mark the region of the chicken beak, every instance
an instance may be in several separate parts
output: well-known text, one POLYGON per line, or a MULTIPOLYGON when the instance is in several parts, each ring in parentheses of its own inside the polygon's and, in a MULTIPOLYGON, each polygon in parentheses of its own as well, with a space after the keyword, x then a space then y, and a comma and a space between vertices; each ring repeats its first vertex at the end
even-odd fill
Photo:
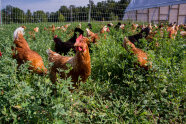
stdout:
POLYGON ((79 46, 77 44, 77 42, 75 42, 74 47, 75 47, 79 46))

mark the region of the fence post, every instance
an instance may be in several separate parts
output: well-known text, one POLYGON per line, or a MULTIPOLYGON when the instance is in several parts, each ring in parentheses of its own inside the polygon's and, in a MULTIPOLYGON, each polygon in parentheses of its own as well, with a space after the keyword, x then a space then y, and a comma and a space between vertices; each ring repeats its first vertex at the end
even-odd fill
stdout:
POLYGON ((0 25, 2 25, 2 1, 0 0, 0 25))
POLYGON ((179 21, 179 15, 180 7, 180 3, 178 6, 177 19, 177 24, 180 24, 178 23, 179 21))
POLYGON ((170 14, 171 6, 169 5, 168 15, 167 19, 168 17, 168 23, 171 23, 169 22, 170 20, 170 14))
POLYGON ((91 17, 91 0, 89 0, 89 6, 90 6, 89 10, 89 14, 88 23, 90 23, 91 17))
POLYGON ((147 16, 148 20, 147 22, 150 23, 150 22, 149 18, 150 20, 149 15, 149 7, 148 10, 148 16, 147 14, 148 18, 147 16))
POLYGON ((72 12, 73 14, 72 10, 72 6, 70 7, 71 11, 71 23, 72 21, 72 12))
POLYGON ((160 13, 161 15, 160 11, 160 7, 159 6, 158 18, 158 23, 160 23, 160 13))

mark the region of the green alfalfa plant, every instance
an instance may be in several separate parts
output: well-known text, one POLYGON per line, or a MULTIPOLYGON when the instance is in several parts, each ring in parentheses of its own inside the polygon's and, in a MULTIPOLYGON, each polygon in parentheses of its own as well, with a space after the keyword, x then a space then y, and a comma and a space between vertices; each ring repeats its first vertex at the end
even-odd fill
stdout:
MULTIPOLYGON (((3 54, 0 65, 0 89, 1 93, 0 98, 2 101, 0 105, 1 109, 0 117, 2 122, 33 123, 51 123, 55 122, 78 123, 101 123, 105 122, 110 123, 116 122, 121 123, 136 123, 141 122, 148 123, 163 122, 161 123, 177 122, 182 123, 184 118, 183 110, 184 102, 184 61, 184 39, 178 35, 174 41, 166 37, 158 37, 159 47, 151 49, 152 44, 146 46, 146 41, 143 39, 141 47, 145 46, 144 50, 149 54, 149 58, 152 63, 152 72, 146 73, 141 69, 135 70, 133 64, 137 59, 128 52, 121 46, 123 37, 133 34, 130 30, 131 26, 127 25, 128 32, 116 31, 111 29, 113 32, 107 34, 107 39, 101 38, 99 43, 96 45, 92 45, 91 61, 92 69, 92 74, 86 84, 81 84, 80 89, 70 95, 68 91, 64 93, 63 91, 70 81, 69 79, 65 80, 59 78, 60 83, 58 87, 59 96, 57 97, 51 95, 53 85, 48 74, 43 77, 33 74, 23 66, 23 70, 18 73, 17 62, 11 58, 11 46, 13 42, 12 33, 17 27, 17 25, 7 26, 2 33, 0 48, 3 54)), ((52 35, 47 32, 43 31, 37 35, 37 41, 28 40, 31 49, 33 49, 38 52, 42 56, 46 66, 49 70, 48 63, 48 57, 44 50, 48 49, 53 44, 52 35)), ((99 32, 101 26, 97 23, 93 23, 93 32, 99 32)), ((65 33, 58 32, 65 41, 70 37, 65 33)), ((38 25, 25 25, 31 29, 32 29, 38 25)), ((82 23, 82 26, 84 30, 87 24, 82 23)), ((24 38, 27 40, 27 31, 24 38)), ((45 28, 43 24, 40 28, 45 28)))

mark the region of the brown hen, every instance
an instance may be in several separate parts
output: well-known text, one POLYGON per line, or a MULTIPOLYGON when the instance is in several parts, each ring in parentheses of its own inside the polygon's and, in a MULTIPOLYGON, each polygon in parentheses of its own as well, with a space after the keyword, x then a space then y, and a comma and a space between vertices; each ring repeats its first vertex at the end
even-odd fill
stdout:
POLYGON ((150 63, 146 60, 148 59, 147 55, 144 51, 140 49, 135 47, 136 46, 125 37, 123 43, 123 47, 128 51, 129 51, 128 46, 132 47, 131 48, 131 52, 132 51, 135 56, 136 54, 137 59, 139 63, 139 66, 145 69, 145 70, 149 70, 147 69, 151 68, 151 62, 149 67, 148 63, 150 63))
POLYGON ((31 71, 32 69, 34 73, 41 74, 45 74, 47 73, 47 69, 45 67, 42 59, 40 55, 36 52, 30 49, 30 48, 26 40, 24 39, 23 34, 24 34, 23 32, 24 30, 20 27, 21 28, 16 29, 14 33, 14 41, 15 47, 12 47, 12 52, 13 50, 12 57, 17 60, 18 66, 18 67, 22 64, 28 61, 30 61, 30 65, 29 68, 31 71))
POLYGON ((61 56, 61 55, 57 53, 52 51, 53 50, 47 50, 48 55, 49 57, 49 61, 53 63, 53 64, 50 71, 50 77, 51 81, 55 84, 56 82, 57 76, 56 78, 56 73, 59 73, 58 69, 67 70, 68 70, 67 64, 69 64, 72 66, 72 70, 66 75, 64 72, 60 72, 60 77, 64 79, 65 78, 70 77, 72 78, 72 82, 74 82, 73 87, 77 88, 80 81, 81 81, 84 83, 90 75, 91 73, 91 67, 90 60, 89 49, 87 44, 88 40, 88 38, 84 37, 81 35, 76 39, 76 43, 74 45, 76 49, 76 53, 74 57, 61 56), (80 78, 81 78, 81 80, 77 80, 80 78))
POLYGON ((87 32, 87 37, 90 37, 91 40, 89 41, 92 43, 96 43, 97 41, 98 39, 99 41, 99 37, 97 33, 94 33, 87 28, 86 30, 87 32))
POLYGON ((173 25, 174 26, 169 26, 167 29, 168 34, 169 32, 169 38, 174 39, 175 39, 175 38, 177 34, 178 29, 179 31, 179 26, 173 25))

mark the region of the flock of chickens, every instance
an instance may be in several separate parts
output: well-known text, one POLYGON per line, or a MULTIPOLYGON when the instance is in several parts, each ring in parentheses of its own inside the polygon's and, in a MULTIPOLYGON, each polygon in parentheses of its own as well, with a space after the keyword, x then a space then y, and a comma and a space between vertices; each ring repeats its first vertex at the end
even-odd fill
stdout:
MULTIPOLYGON (((31 49, 28 44, 24 37, 24 30, 27 27, 23 26, 18 28, 14 31, 14 42, 15 46, 12 46, 12 57, 17 60, 18 67, 26 62, 30 62, 29 69, 38 74, 43 75, 49 73, 52 83, 56 84, 57 79, 56 74, 59 73, 60 77, 64 79, 70 77, 71 77, 73 83, 73 87, 77 88, 81 81, 85 83, 87 79, 91 74, 91 61, 89 51, 91 44, 97 44, 99 41, 102 34, 106 40, 106 35, 108 35, 111 27, 115 30, 123 30, 127 24, 121 24, 120 22, 115 26, 111 23, 106 25, 101 28, 100 32, 97 33, 91 32, 92 26, 89 22, 88 27, 86 30, 87 36, 85 36, 84 32, 81 28, 81 23, 74 29, 74 33, 72 37, 68 41, 64 42, 55 34, 55 30, 60 30, 67 31, 70 24, 64 26, 58 27, 53 26, 43 29, 46 31, 52 32, 54 42, 55 46, 55 52, 49 49, 46 51, 48 55, 49 62, 53 63, 48 72, 44 64, 42 57, 36 52, 31 49), (60 55, 62 54, 67 55, 67 54, 71 49, 75 52, 75 56, 71 57, 65 56, 60 55), (72 68, 67 74, 63 71, 69 69, 68 63, 72 68)), ((123 38, 123 47, 133 55, 137 57, 138 65, 148 71, 152 67, 152 63, 148 61, 148 54, 134 45, 139 42, 139 39, 145 38, 148 40, 152 40, 156 33, 158 32, 153 29, 158 29, 162 35, 165 30, 169 33, 169 38, 175 38, 180 27, 185 30, 179 33, 184 37, 186 36, 186 25, 178 25, 174 24, 166 25, 160 24, 159 26, 155 25, 144 25, 132 24, 131 29, 134 35, 123 38), (135 33, 137 29, 142 30, 138 33, 135 33)), ((35 27, 33 31, 28 32, 33 39, 35 39, 35 32, 39 31, 39 27, 35 27)), ((0 57, 3 55, 0 51, 0 57)), ((158 42, 156 45, 158 46, 158 42)))

